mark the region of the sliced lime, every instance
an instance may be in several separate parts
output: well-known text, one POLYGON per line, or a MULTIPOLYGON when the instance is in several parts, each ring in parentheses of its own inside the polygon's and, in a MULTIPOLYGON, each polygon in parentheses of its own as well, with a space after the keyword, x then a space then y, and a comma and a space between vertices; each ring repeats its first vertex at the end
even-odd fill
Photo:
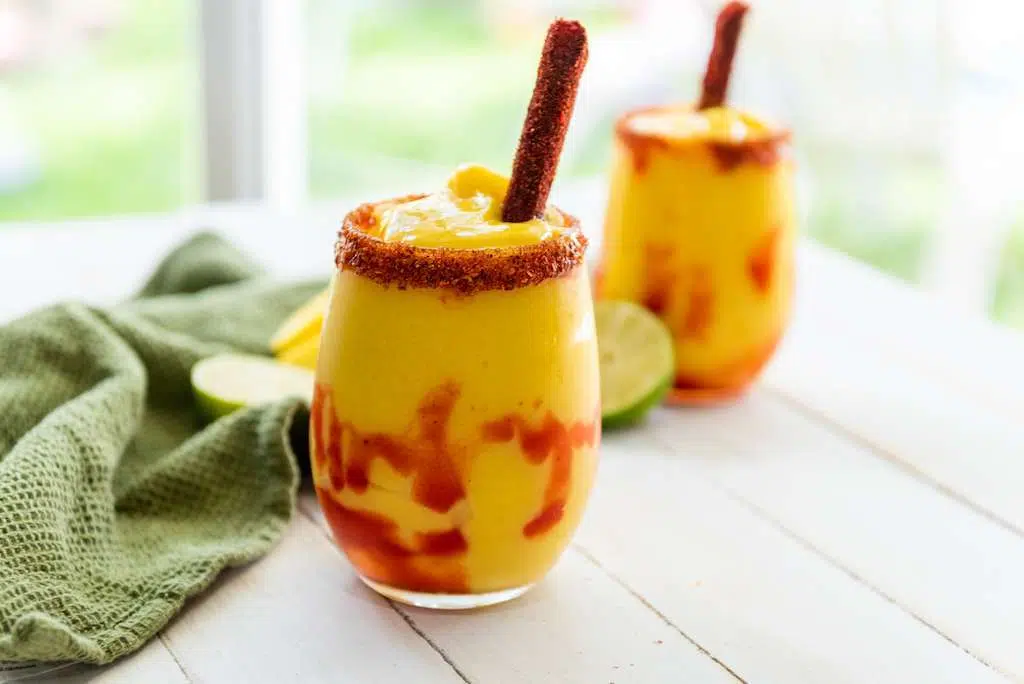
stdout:
POLYGON ((597 301, 594 306, 599 352, 603 426, 612 428, 634 423, 642 419, 650 409, 662 401, 672 384, 674 375, 674 346, 670 332, 663 322, 642 306, 627 301, 597 301))
POLYGON ((310 402, 313 394, 314 374, 309 370, 258 356, 234 354, 222 354, 198 362, 193 368, 191 374, 192 385, 199 409, 210 419, 215 419, 229 414, 243 407, 294 397, 310 402))

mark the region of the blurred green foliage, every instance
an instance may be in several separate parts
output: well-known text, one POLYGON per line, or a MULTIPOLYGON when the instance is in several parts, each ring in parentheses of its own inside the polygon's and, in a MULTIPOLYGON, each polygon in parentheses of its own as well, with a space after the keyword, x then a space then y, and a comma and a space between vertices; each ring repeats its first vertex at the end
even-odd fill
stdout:
POLYGON ((0 220, 47 219, 173 209, 198 197, 199 184, 194 170, 198 168, 196 78, 192 31, 194 18, 189 4, 172 0, 136 0, 125 4, 124 23, 82 53, 0 77, 0 95, 13 110, 13 116, 39 150, 40 177, 24 189, 0 196, 0 220))

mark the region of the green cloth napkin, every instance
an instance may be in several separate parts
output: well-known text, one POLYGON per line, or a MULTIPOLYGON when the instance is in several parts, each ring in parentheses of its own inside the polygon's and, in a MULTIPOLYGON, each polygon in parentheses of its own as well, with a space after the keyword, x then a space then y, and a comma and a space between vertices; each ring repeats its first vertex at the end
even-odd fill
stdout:
POLYGON ((106 309, 71 303, 48 307, 0 328, 0 661, 80 661, 102 665, 139 648, 158 632, 190 597, 205 589, 222 569, 251 561, 265 553, 283 533, 293 511, 298 478, 295 449, 301 448, 305 421, 299 401, 290 401, 244 410, 205 426, 195 411, 188 373, 196 360, 224 350, 266 353, 269 337, 286 316, 326 284, 322 281, 285 285, 273 282, 242 254, 214 234, 201 233, 168 255, 136 298, 106 309))

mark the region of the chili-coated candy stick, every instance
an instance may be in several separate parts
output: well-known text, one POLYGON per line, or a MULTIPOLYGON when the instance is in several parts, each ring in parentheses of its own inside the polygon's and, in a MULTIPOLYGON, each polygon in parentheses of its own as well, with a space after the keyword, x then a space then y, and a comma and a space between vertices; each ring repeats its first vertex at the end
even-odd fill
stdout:
POLYGON ((744 17, 749 8, 744 2, 733 0, 725 5, 718 15, 714 40, 703 81, 702 91, 697 109, 701 110, 724 105, 733 62, 744 17))
POLYGON ((587 36, 584 27, 577 21, 559 19, 550 24, 537 73, 537 78, 520 137, 513 164, 511 178, 502 211, 502 221, 509 223, 518 223, 542 216, 548 199, 574 106, 580 78, 588 56, 587 36))

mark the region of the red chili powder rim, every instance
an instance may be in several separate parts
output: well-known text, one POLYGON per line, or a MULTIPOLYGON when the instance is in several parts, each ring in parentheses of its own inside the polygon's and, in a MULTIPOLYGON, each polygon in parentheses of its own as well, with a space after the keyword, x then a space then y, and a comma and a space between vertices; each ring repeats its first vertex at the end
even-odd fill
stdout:
POLYGON ((538 284, 546 280, 567 275, 583 263, 587 242, 575 217, 556 209, 565 224, 561 233, 537 243, 523 246, 475 249, 429 248, 413 246, 406 243, 385 241, 369 233, 378 220, 377 209, 381 205, 406 202, 422 198, 426 194, 419 194, 363 204, 347 214, 342 223, 335 248, 335 264, 340 271, 348 270, 386 286, 394 285, 400 288, 448 289, 464 295, 489 290, 511 290, 538 284))
POLYGON ((634 151, 652 147, 678 151, 705 146, 710 150, 721 167, 728 170, 744 162, 755 162, 762 165, 772 165, 782 157, 783 149, 791 141, 792 135, 788 129, 773 127, 769 127, 767 133, 743 140, 714 140, 697 137, 683 138, 676 138, 659 133, 635 130, 630 123, 635 116, 663 112, 679 112, 681 107, 670 105, 660 105, 635 109, 626 112, 616 121, 615 130, 616 137, 629 148, 634 151))

